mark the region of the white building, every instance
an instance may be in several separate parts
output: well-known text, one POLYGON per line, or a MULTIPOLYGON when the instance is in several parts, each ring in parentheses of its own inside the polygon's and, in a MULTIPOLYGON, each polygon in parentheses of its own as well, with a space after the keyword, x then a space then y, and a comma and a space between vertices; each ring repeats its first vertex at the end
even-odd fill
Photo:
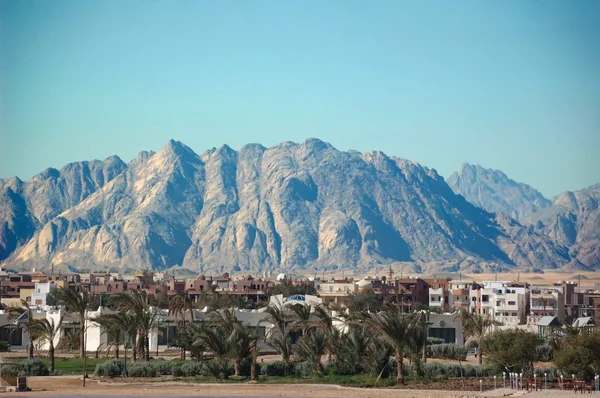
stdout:
POLYGON ((49 294, 57 288, 55 284, 52 282, 45 283, 37 282, 35 284, 35 290, 31 296, 31 305, 33 306, 44 307, 48 305, 47 299, 49 294))
POLYGON ((507 324, 517 325, 526 323, 527 317, 527 293, 526 288, 507 281, 486 281, 478 293, 482 301, 478 302, 481 315, 490 315, 492 319, 507 324))

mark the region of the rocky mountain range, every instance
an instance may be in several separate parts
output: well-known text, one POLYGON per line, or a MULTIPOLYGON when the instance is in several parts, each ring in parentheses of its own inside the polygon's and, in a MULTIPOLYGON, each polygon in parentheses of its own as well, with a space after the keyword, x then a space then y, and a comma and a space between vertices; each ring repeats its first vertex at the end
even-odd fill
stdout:
MULTIPOLYGON (((236 151, 225 145, 199 155, 180 142, 171 141, 157 153, 143 152, 127 165, 115 155, 105 160, 69 164, 60 170, 48 169, 25 182, 14 177, 0 183, 0 258, 6 267, 15 269, 128 270, 147 268, 158 270, 172 268, 195 272, 288 271, 311 273, 323 270, 363 270, 391 265, 396 269, 407 269, 413 272, 467 271, 559 268, 579 260, 583 267, 597 267, 589 259, 597 250, 577 241, 587 222, 580 218, 574 221, 578 234, 559 239, 560 231, 541 219, 533 225, 523 225, 506 214, 489 212, 470 203, 462 195, 457 195, 437 172, 413 162, 376 152, 340 151, 318 139, 309 139, 300 144, 285 142, 270 148, 251 143, 236 151)), ((571 209, 589 206, 578 198, 571 209)))
POLYGON ((454 192, 463 196, 472 203, 488 211, 496 213, 501 212, 516 220, 521 221, 533 213, 552 205, 551 201, 547 199, 539 192, 530 186, 511 179, 501 171, 497 170, 486 169, 478 165, 472 165, 464 163, 458 172, 454 172, 447 180, 448 185, 452 188, 454 192))
POLYGON ((502 213, 517 220, 540 234, 549 236, 556 245, 567 248, 571 259, 566 268, 576 270, 591 270, 600 269, 600 183, 579 191, 562 193, 551 200, 545 198, 536 190, 528 185, 511 180, 501 171, 486 169, 478 165, 463 164, 458 172, 453 173, 447 180, 454 192, 463 196, 472 203, 488 211, 502 213))

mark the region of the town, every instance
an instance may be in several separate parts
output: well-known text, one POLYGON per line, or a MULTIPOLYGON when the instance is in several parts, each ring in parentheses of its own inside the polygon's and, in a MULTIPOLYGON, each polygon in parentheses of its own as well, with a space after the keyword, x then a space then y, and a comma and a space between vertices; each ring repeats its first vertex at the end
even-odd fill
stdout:
MULTIPOLYGON (((168 349, 178 337, 177 317, 169 309, 169 300, 184 293, 191 306, 183 311, 195 312, 188 317, 200 323, 213 309, 236 308, 236 318, 253 328, 258 328, 263 339, 259 349, 269 350, 264 341, 271 325, 264 323, 264 312, 260 309, 278 300, 286 304, 324 304, 342 311, 348 298, 362 295, 376 303, 395 303, 405 314, 426 308, 437 321, 430 322, 429 336, 441 338, 448 343, 464 344, 462 325, 454 316, 462 311, 487 317, 496 323, 498 329, 517 328, 539 333, 541 338, 553 328, 569 325, 585 328, 594 328, 600 321, 600 284, 582 287, 579 281, 559 281, 549 284, 533 284, 515 281, 476 281, 464 279, 413 277, 394 277, 391 268, 388 276, 367 277, 359 279, 289 278, 282 274, 274 278, 221 275, 177 279, 170 273, 141 270, 129 275, 113 273, 63 273, 56 275, 34 272, 7 273, 4 269, 0 271, 0 326, 14 324, 14 328, 0 327, 0 341, 6 341, 12 351, 28 349, 28 328, 18 328, 19 324, 28 320, 26 312, 17 319, 12 319, 10 308, 28 306, 35 319, 62 320, 61 334, 74 336, 82 326, 76 317, 56 305, 53 293, 58 289, 85 293, 98 298, 98 305, 87 314, 90 324, 86 329, 86 351, 95 351, 108 346, 110 337, 93 318, 110 310, 105 307, 112 295, 137 291, 144 291, 149 307, 157 310, 160 319, 149 332, 149 350, 157 353, 168 349), (213 304, 220 299, 222 304, 213 304)), ((47 349, 42 341, 39 350, 47 349)), ((59 338, 63 345, 69 340, 59 338)))

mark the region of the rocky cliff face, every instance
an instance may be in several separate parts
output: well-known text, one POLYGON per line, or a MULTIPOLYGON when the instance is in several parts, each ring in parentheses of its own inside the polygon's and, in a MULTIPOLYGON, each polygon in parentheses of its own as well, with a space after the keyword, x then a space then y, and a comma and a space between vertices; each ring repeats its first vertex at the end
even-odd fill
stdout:
POLYGON ((163 269, 175 266, 202 272, 281 270, 364 269, 383 264, 412 264, 414 269, 436 272, 444 263, 469 269, 544 268, 560 267, 572 260, 566 249, 541 232, 524 227, 507 217, 502 219, 476 207, 454 192, 436 172, 413 162, 388 156, 380 152, 361 153, 339 151, 320 140, 310 139, 301 144, 286 142, 271 148, 252 144, 235 151, 226 146, 198 155, 180 142, 171 141, 157 153, 142 153, 127 165, 117 158, 69 166, 59 172, 48 170, 26 183, 6 182, 0 186, 0 216, 6 232, 0 232, 5 262, 8 267, 68 267, 76 269, 163 269))
MULTIPOLYGON (((538 244, 551 245, 562 253, 566 249, 571 260, 567 267, 576 270, 600 269, 600 183, 580 191, 568 192, 559 195, 551 201, 544 198, 539 192, 527 185, 518 183, 510 179, 502 172, 465 164, 459 171, 452 174, 448 179, 448 183, 456 193, 463 195, 466 199, 488 211, 502 213, 519 220, 521 224, 528 226, 528 231, 533 231, 544 238, 540 241, 536 235, 533 243, 521 254, 517 253, 516 248, 507 249, 511 254, 511 259, 523 256, 540 256, 540 251, 534 249, 538 244)), ((499 221, 505 231, 511 231, 506 216, 498 215, 499 221)), ((509 235, 522 242, 525 232, 519 229, 520 237, 509 235)), ((551 258, 545 260, 550 264, 551 258)))
POLYGON ((539 231, 550 236, 555 242, 569 248, 570 255, 573 259, 568 266, 575 270, 596 270, 600 268, 600 183, 579 191, 562 193, 555 198, 552 206, 534 214, 529 218, 529 222, 533 223, 539 231))
POLYGON ((547 199, 539 192, 530 186, 510 179, 502 171, 486 169, 478 165, 472 165, 464 163, 458 172, 454 172, 447 180, 448 184, 454 192, 463 196, 469 201, 477 206, 494 213, 503 213, 516 220, 521 221, 533 213, 552 205, 551 201, 547 199))

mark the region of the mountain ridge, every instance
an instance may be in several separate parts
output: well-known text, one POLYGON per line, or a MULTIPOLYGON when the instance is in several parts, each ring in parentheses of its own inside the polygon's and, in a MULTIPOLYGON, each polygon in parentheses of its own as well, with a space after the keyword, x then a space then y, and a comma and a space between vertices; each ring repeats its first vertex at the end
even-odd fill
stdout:
MULTIPOLYGON (((114 269, 118 270, 144 268, 161 269, 179 267, 199 272, 287 270, 367 269, 382 265, 404 266, 420 270, 462 269, 484 270, 559 268, 572 261, 568 251, 545 234, 478 208, 454 193, 435 169, 379 152, 340 151, 320 140, 312 138, 300 143, 285 142, 269 148, 256 144, 247 144, 236 151, 225 145, 197 154, 183 143, 171 140, 158 152, 142 152, 128 164, 115 159, 73 167, 62 174, 65 190, 39 189, 47 179, 58 181, 61 177, 41 178, 22 183, 22 192, 16 195, 31 205, 18 207, 15 198, 0 202, 0 221, 13 226, 0 236, 6 266, 20 268, 114 269), (26 233, 14 230, 15 220, 31 218, 32 224, 26 233), (58 204, 56 208, 47 209, 39 203, 58 204)), ((0 189, 8 195, 8 186, 5 182, 0 189)))

